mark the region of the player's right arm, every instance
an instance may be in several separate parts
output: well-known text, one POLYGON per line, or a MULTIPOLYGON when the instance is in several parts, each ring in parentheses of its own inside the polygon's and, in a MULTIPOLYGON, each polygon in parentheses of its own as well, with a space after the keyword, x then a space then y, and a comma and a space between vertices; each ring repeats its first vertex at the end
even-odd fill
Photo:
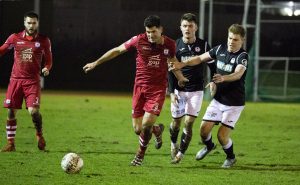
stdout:
POLYGON ((0 48, 0 57, 4 55, 7 51, 13 48, 14 36, 14 34, 10 35, 6 41, 0 48))
POLYGON ((182 62, 178 62, 178 61, 172 63, 172 69, 177 69, 177 70, 182 68, 186 66, 194 66, 199 64, 203 62, 206 62, 212 60, 211 55, 210 57, 209 52, 206 52, 200 55, 189 58, 189 59, 182 62))
POLYGON ((94 69, 96 66, 101 64, 107 61, 111 60, 116 57, 122 54, 127 51, 127 50, 124 43, 123 44, 108 51, 104 54, 98 59, 95 61, 91 63, 87 63, 83 68, 84 72, 86 73, 94 69))

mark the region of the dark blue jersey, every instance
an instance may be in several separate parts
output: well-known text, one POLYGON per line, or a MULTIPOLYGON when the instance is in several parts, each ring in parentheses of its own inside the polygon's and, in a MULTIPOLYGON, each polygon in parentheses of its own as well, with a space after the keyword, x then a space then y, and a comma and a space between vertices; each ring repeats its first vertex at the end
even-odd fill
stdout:
MULTIPOLYGON (((248 55, 246 51, 242 48, 238 51, 234 53, 227 51, 227 45, 222 44, 213 48, 209 51, 211 58, 215 59, 214 61, 216 64, 217 69, 216 70, 217 74, 226 75, 234 73, 237 65, 241 64, 247 68, 248 59, 248 55)), ((245 86, 244 88, 246 74, 247 70, 246 70, 240 79, 235 81, 229 82, 225 82, 217 84, 217 91, 214 97, 216 100, 225 105, 232 106, 241 106, 245 104, 245 86)))
MULTIPOLYGON (((173 93, 175 89, 179 90, 180 91, 190 92, 203 90, 203 85, 204 81, 203 76, 205 64, 198 64, 200 65, 192 66, 187 66, 181 69, 183 75, 190 81, 182 88, 178 86, 178 82, 176 78, 172 72, 169 72, 169 93, 173 93)), ((195 42, 191 44, 188 44, 184 43, 182 38, 180 38, 176 40, 176 57, 180 63, 181 62, 184 61, 188 59, 193 56, 200 55, 210 50, 210 46, 206 43, 208 42, 198 38, 197 37, 195 42)))

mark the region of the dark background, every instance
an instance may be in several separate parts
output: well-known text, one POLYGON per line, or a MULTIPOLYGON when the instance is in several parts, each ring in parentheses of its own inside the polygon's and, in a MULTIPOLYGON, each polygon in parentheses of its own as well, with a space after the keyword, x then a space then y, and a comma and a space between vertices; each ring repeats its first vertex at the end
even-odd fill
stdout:
MULTIPOLYGON (((190 12, 195 13, 198 17, 199 5, 199 0, 88 0, 41 0, 40 15, 40 32, 49 36, 52 42, 53 60, 53 67, 49 75, 45 80, 45 88, 50 89, 120 91, 131 91, 133 86, 135 71, 135 52, 128 52, 109 62, 97 67, 95 70, 88 74, 83 74, 82 67, 88 62, 92 62, 98 58, 108 50, 123 43, 133 36, 140 33, 144 32, 143 21, 148 15, 155 14, 159 15, 164 29, 164 34, 174 39, 181 36, 179 25, 180 18, 183 13, 190 12)), ((287 56, 291 57, 299 56, 300 27, 299 24, 292 23, 290 24, 262 24, 261 29, 261 56, 287 56)), ((232 24, 242 22, 244 8, 243 5, 244 0, 238 0, 226 1, 214 0, 213 29, 211 46, 214 46, 222 42, 226 42, 227 36, 227 28, 232 24), (223 2, 231 2, 225 6, 223 2)), ((0 0, 0 43, 3 44, 9 35, 23 30, 23 14, 28 11, 33 10, 34 0, 0 0)), ((9 78, 13 61, 13 51, 0 58, 0 88, 6 88, 9 78)), ((255 1, 251 1, 248 23, 255 24, 255 1)), ((263 12, 262 18, 271 19, 287 19, 273 12, 263 12)), ((251 48, 253 40, 253 34, 254 28, 248 29, 247 48, 251 48)), ((289 19, 299 20, 299 17, 289 17, 289 19)), ((209 16, 206 13, 206 24, 209 16)), ((207 39, 207 27, 206 32, 205 39, 207 39)), ((205 11, 208 12, 208 5, 205 11)))

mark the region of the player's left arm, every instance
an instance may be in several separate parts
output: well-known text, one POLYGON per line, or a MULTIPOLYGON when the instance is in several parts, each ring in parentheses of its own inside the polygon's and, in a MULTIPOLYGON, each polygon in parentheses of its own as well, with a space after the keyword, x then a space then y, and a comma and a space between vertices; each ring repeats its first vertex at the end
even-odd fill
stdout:
POLYGON ((167 60, 169 68, 173 73, 177 79, 178 80, 178 84, 180 87, 184 87, 185 83, 189 81, 188 79, 184 77, 180 69, 175 69, 171 67, 172 64, 176 62, 178 62, 175 56, 172 58, 170 58, 167 60))
POLYGON ((234 72, 234 73, 227 75, 215 74, 213 77, 213 82, 215 83, 230 82, 238 80, 241 78, 246 70, 246 67, 244 65, 240 64, 238 64, 234 72))
POLYGON ((42 72, 44 76, 48 76, 51 68, 52 68, 52 58, 51 43, 49 39, 48 38, 45 44, 44 53, 45 65, 43 69, 42 68, 42 72))

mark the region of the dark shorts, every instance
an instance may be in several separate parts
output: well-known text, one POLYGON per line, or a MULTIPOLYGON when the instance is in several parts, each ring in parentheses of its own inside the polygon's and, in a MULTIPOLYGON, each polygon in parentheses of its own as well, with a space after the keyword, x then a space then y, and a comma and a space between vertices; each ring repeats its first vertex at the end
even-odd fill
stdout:
POLYGON ((22 108, 23 98, 24 100, 25 98, 26 108, 31 107, 35 107, 39 108, 40 104, 40 96, 41 90, 40 83, 38 80, 18 79, 10 79, 10 80, 7 91, 5 100, 4 101, 4 107, 7 108, 16 109, 20 109, 22 108))
POLYGON ((143 116, 145 112, 151 113, 159 116, 163 106, 166 94, 166 87, 156 86, 142 86, 136 85, 135 84, 133 93, 132 112, 132 117, 134 118, 138 118, 143 116))

